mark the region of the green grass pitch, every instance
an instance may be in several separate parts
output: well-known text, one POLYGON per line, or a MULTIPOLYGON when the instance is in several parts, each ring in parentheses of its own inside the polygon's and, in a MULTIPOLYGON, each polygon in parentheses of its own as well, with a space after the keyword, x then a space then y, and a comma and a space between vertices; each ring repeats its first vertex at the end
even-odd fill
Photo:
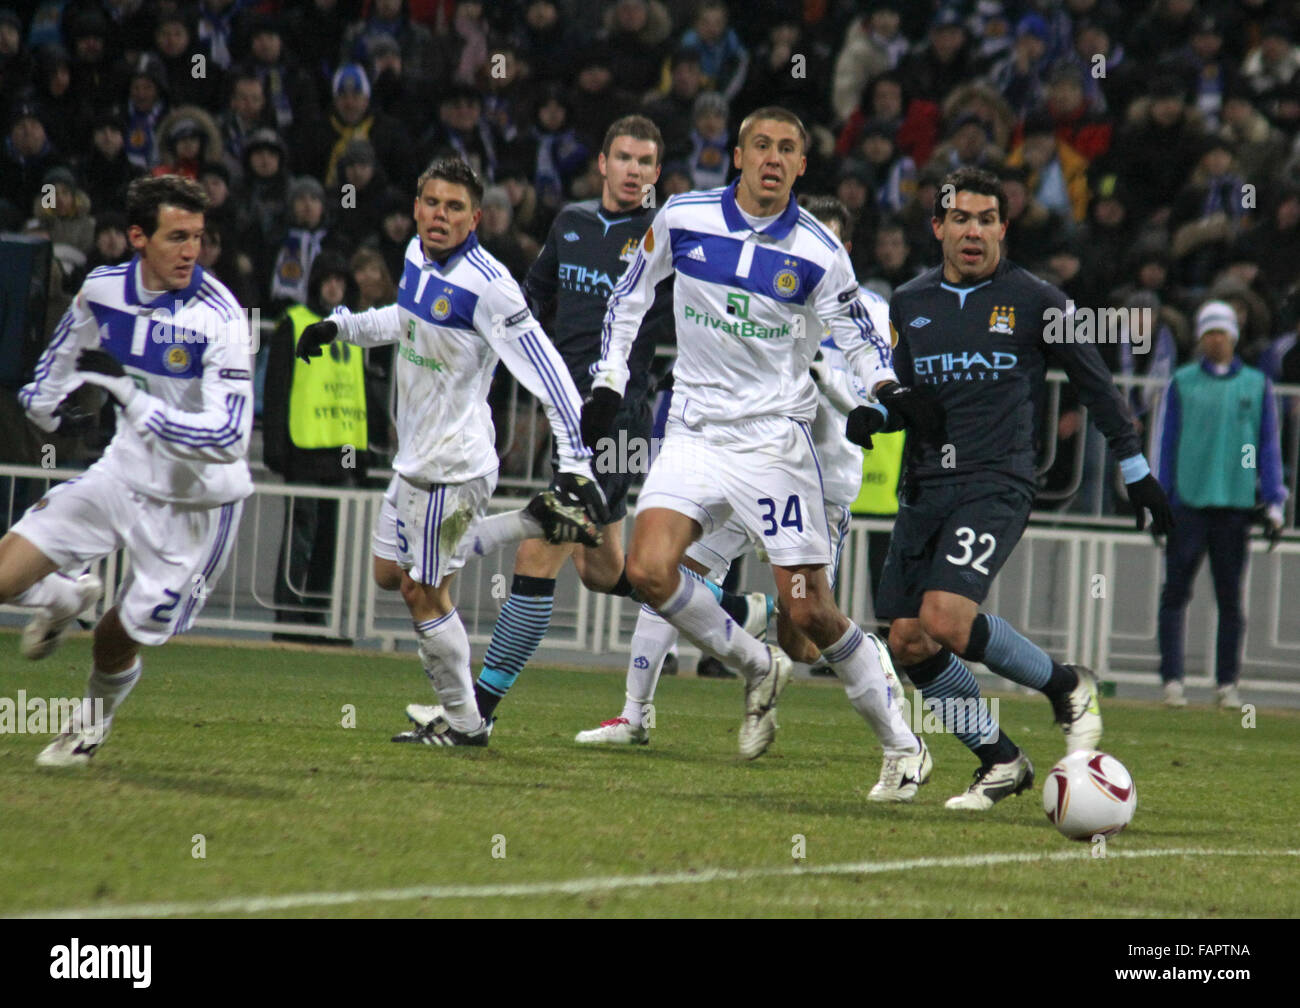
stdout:
MULTIPOLYGON (((879 807, 864 800, 879 771, 879 750, 835 683, 795 682, 781 701, 781 732, 767 756, 747 764, 734 752, 742 703, 738 682, 665 679, 650 746, 615 750, 578 747, 572 736, 620 710, 623 678, 610 672, 530 667, 504 704, 490 749, 437 750, 388 742, 405 725, 402 708, 431 695, 414 657, 178 643, 147 653, 144 678, 118 717, 113 736, 86 772, 43 772, 32 763, 45 737, 0 733, 0 916, 72 911, 156 915, 443 916, 1297 916, 1295 808, 1300 762, 1300 714, 1260 709, 1251 728, 1239 713, 1106 701, 1104 747, 1131 768, 1140 798, 1133 826, 1109 842, 1104 859, 1058 835, 1042 815, 1039 787, 982 815, 948 812, 942 801, 967 786, 973 759, 953 738, 930 736, 936 773, 911 806, 879 807), (343 727, 347 704, 355 707, 355 727, 343 727), (806 858, 793 858, 800 836, 806 858)), ((23 663, 13 633, 0 635, 6 696, 76 697, 83 689, 90 644, 83 634, 43 663, 23 663)), ((1033 758, 1040 780, 1062 752, 1061 738, 1041 697, 1003 696, 1001 721, 1033 758)))

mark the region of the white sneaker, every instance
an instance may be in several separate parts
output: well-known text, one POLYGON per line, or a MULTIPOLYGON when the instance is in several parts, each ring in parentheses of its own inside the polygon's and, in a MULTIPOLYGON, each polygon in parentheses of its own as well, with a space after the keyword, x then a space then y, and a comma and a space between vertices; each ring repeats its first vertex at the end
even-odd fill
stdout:
POLYGON ((1066 754, 1080 750, 1098 750, 1102 735, 1102 720, 1099 707, 1099 692, 1097 678, 1091 670, 1081 665, 1068 666, 1073 668, 1078 678, 1078 685, 1069 693, 1052 701, 1057 723, 1064 729, 1066 754))
POLYGON ((975 772, 973 781, 967 791, 948 800, 944 807, 951 809, 983 811, 989 809, 996 803, 1008 797, 1019 794, 1032 786, 1034 779, 1033 767, 1025 754, 1021 751, 1016 758, 1010 761, 979 768, 975 772))
POLYGON ((760 641, 766 640, 770 620, 774 607, 772 600, 762 592, 756 592, 745 595, 748 608, 748 615, 743 625, 744 631, 760 641))
POLYGON ((1163 693, 1163 701, 1165 706, 1171 708, 1182 708, 1187 706, 1188 702, 1185 694, 1183 680, 1175 679, 1164 682, 1163 693))
POLYGON ((96 725, 81 731, 71 731, 61 734, 36 757, 36 764, 41 767, 56 768, 79 768, 87 766, 95 753, 108 736, 110 724, 96 725))
POLYGON ((1237 685, 1235 683, 1218 687, 1217 691, 1218 705, 1221 709, 1240 710, 1242 703, 1237 685))
POLYGON ((919 750, 915 755, 895 756, 885 756, 879 780, 869 793, 868 800, 876 802, 892 802, 903 803, 912 801, 921 785, 925 784, 929 778, 933 768, 932 758, 924 740, 917 736, 919 750))
POLYGON ((876 649, 884 676, 889 688, 891 706, 901 714, 905 697, 904 688, 894 668, 891 655, 885 642, 873 634, 867 633, 866 637, 869 643, 876 649))
POLYGON ((648 730, 640 725, 632 725, 628 719, 621 716, 616 718, 602 722, 599 728, 579 732, 575 737, 575 742, 583 744, 647 745, 649 740, 648 730))
MULTIPOLYGON (((435 729, 430 726, 446 722, 444 706, 440 705, 409 704, 406 708, 406 715, 415 727, 392 736, 391 741, 400 743, 417 742, 425 744, 429 743, 428 735, 435 729)), ((486 722, 486 736, 490 737, 495 723, 495 718, 486 722)), ((488 744, 485 742, 457 743, 458 744, 488 744)), ((442 741, 435 744, 450 744, 442 741)))
POLYGON ((21 633, 20 650, 25 659, 38 660, 47 657, 60 645, 68 629, 82 612, 91 606, 100 598, 103 588, 100 578, 93 573, 88 572, 76 577, 75 584, 79 604, 74 612, 60 617, 54 616, 47 606, 38 609, 28 622, 21 633))
POLYGON ((770 665, 768 673, 756 682, 746 684, 745 705, 746 714, 739 733, 739 752, 747 759, 755 759, 762 755, 773 741, 778 726, 776 720, 776 704, 781 693, 789 683, 793 669, 793 662, 780 648, 769 644, 770 665))
POLYGON ((409 704, 405 709, 406 717, 419 728, 425 728, 431 722, 444 714, 444 708, 440 705, 409 704))

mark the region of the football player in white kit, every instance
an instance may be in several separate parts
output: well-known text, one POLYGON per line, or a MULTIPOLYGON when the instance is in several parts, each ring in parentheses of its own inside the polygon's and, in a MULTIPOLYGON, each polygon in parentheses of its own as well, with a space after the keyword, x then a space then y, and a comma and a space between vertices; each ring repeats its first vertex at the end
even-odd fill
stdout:
POLYGON ((911 732, 891 698, 878 647, 836 607, 824 568, 832 560, 820 466, 811 429, 818 402, 809 367, 825 330, 875 403, 863 409, 868 434, 883 427, 889 412, 932 438, 942 432, 942 418, 926 395, 899 386, 893 373, 890 335, 874 327, 842 244, 791 199, 791 187, 806 166, 807 133, 797 116, 781 108, 767 106, 744 120, 733 159, 742 175, 727 188, 682 194, 668 201, 641 243, 639 252, 610 298, 604 354, 582 416, 583 436, 589 445, 605 434, 626 382, 628 350, 656 283, 675 271, 674 302, 678 340, 674 400, 663 445, 642 490, 627 563, 627 574, 641 597, 701 649, 742 672, 746 681, 746 710, 739 737, 742 756, 762 752, 775 734, 774 704, 791 673, 791 659, 727 621, 677 566, 691 543, 737 516, 771 559, 782 610, 822 653, 841 680, 854 707, 882 740, 886 762, 904 765, 903 782, 919 784, 929 760, 924 743, 911 732))
MULTIPOLYGON (((859 494, 862 478, 862 449, 845 436, 846 419, 856 408, 871 407, 870 397, 850 372, 842 353, 828 334, 811 367, 818 393, 818 410, 812 426, 814 444, 821 464, 827 523, 832 539, 831 588, 838 574, 840 555, 850 522, 850 504, 859 494)), ((646 744, 650 740, 647 721, 663 660, 679 638, 675 627, 644 605, 638 616, 626 678, 625 706, 620 716, 577 735, 575 741, 585 744, 646 744)), ((688 546, 686 564, 716 581, 725 575, 730 562, 756 545, 734 514, 721 529, 702 537, 688 546)), ((901 781, 904 760, 890 762, 868 797, 876 801, 909 801, 930 773, 929 759, 924 759, 915 779, 901 781)), ((814 197, 800 203, 836 237, 842 239, 848 212, 835 197, 814 197)), ((778 613, 778 641, 795 660, 812 663, 820 653, 783 612, 778 613)), ((902 705, 903 691, 886 648, 873 634, 867 639, 878 651, 893 705, 902 705)), ((889 328, 888 301, 864 287, 859 291, 874 327, 883 332, 889 328)))
POLYGON ((103 615, 94 629, 93 664, 84 699, 72 726, 38 755, 38 765, 85 766, 106 738, 117 709, 141 676, 140 645, 157 645, 189 629, 224 568, 252 482, 246 460, 253 415, 249 328, 242 310, 228 289, 197 264, 208 198, 197 183, 174 175, 133 181, 127 195, 128 239, 136 254, 129 263, 92 270, 57 327, 20 399, 33 423, 45 431, 84 429, 87 418, 67 397, 85 383, 101 386, 118 408, 116 432, 105 453, 84 474, 52 488, 0 539, 0 600, 39 609, 22 635, 22 653, 36 659, 51 652, 78 613, 99 596, 99 580, 89 573, 72 579, 59 571, 80 569, 124 547, 131 567, 116 604, 103 615))
POLYGON ((438 715, 419 728, 412 740, 440 746, 486 746, 492 726, 479 715, 473 692, 468 636, 449 595, 452 578, 466 560, 458 545, 473 522, 483 514, 496 482, 498 466, 488 392, 498 358, 544 406, 559 450, 558 491, 579 502, 595 525, 604 525, 606 504, 589 466, 592 455, 581 441, 579 425, 581 402, 566 367, 527 306, 521 290, 502 265, 478 245, 476 230, 481 214, 482 184, 471 168, 456 158, 433 162, 418 179, 414 211, 417 233, 408 246, 396 304, 355 314, 340 313, 306 327, 298 342, 297 355, 308 361, 336 337, 364 347, 397 342, 397 422, 399 449, 374 542, 376 579, 384 585, 390 536, 400 574, 400 589, 413 618, 423 668, 439 697, 438 715))

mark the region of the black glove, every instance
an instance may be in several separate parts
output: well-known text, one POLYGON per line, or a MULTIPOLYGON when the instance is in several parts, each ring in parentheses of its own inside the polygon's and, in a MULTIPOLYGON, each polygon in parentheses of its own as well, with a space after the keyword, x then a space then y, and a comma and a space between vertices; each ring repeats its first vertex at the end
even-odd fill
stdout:
POLYGON ((76 363, 76 370, 101 374, 114 378, 124 377, 126 373, 124 368, 120 362, 108 352, 101 349, 85 349, 80 354, 76 363))
POLYGON ((335 339, 338 333, 338 324, 331 320, 327 319, 307 325, 298 341, 296 349, 296 356, 309 364, 311 359, 321 355, 321 347, 335 339))
POLYGON ((60 421, 55 433, 65 437, 82 437, 98 430, 100 409, 92 409, 77 402, 77 394, 73 393, 63 399, 52 414, 60 421))
POLYGON ((553 482, 556 493, 563 502, 581 507, 597 527, 602 527, 610 523, 609 507, 602 489, 596 481, 585 475, 572 473, 558 473, 553 482))
POLYGON ((1150 510, 1152 517, 1152 535, 1164 536, 1174 528, 1174 519, 1171 508, 1164 490, 1154 476, 1149 473, 1135 482, 1126 484, 1129 500, 1135 510, 1136 528, 1141 532, 1146 526, 1146 510, 1150 510))
POLYGON ((580 423, 581 435, 584 444, 593 451, 597 451, 597 446, 601 439, 609 435, 616 415, 622 403, 623 396, 606 387, 599 387, 594 389, 583 404, 580 423))
POLYGON ((904 387, 895 382, 888 382, 875 392, 876 399, 889 410, 902 418, 904 426, 926 439, 941 444, 945 435, 945 417, 943 409, 932 389, 922 387, 904 387))
POLYGON ((855 408, 848 414, 846 426, 846 435, 849 440, 862 448, 870 450, 873 446, 871 435, 879 431, 884 426, 886 418, 879 410, 868 406, 860 406, 855 408))
POLYGON ((136 385, 126 372, 122 364, 111 354, 101 349, 82 349, 75 366, 77 371, 82 373, 83 380, 88 384, 92 384, 104 389, 119 407, 124 406, 136 394, 136 385))

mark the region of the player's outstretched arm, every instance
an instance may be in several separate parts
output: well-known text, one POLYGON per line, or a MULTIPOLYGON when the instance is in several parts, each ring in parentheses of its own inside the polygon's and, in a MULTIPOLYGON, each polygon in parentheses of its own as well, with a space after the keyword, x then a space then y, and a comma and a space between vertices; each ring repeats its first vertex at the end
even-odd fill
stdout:
POLYGON ((608 523, 608 507, 591 470, 592 453, 583 443, 580 429, 581 401, 564 362, 524 302, 523 294, 513 280, 504 278, 491 284, 476 308, 476 323, 517 381, 542 403, 556 441, 560 475, 568 479, 557 480, 558 487, 578 500, 597 524, 608 523))
POLYGON ((670 199, 643 236, 636 255, 611 292, 602 329, 601 358, 594 368, 593 395, 604 388, 602 414, 612 421, 613 413, 607 408, 610 403, 617 407, 624 393, 628 379, 628 358, 644 317, 654 302, 656 285, 672 273, 672 258, 668 223, 674 212, 674 201, 670 199))
POLYGON ((72 405, 65 406, 65 400, 84 383, 76 368, 76 360, 81 350, 98 344, 97 328, 93 314, 85 303, 84 294, 79 293, 62 317, 35 368, 33 381, 20 390, 19 399, 28 416, 37 427, 46 432, 76 433, 71 427, 84 426, 74 417, 68 417, 72 405))

